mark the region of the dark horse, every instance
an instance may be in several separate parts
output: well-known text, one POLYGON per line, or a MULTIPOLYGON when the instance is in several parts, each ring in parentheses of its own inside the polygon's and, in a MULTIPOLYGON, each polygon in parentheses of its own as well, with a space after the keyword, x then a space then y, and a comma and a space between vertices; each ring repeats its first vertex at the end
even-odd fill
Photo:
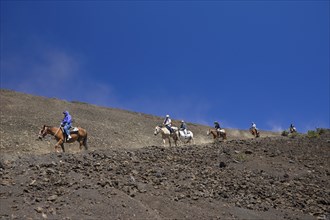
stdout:
POLYGON ((48 126, 44 125, 40 131, 39 134, 39 139, 41 139, 47 135, 48 134, 54 136, 57 142, 55 146, 55 151, 58 152, 58 150, 61 146, 63 152, 65 152, 64 145, 65 142, 70 143, 74 143, 72 142, 78 141, 80 145, 80 149, 81 151, 83 145, 86 151, 88 149, 87 144, 87 133, 85 129, 78 127, 78 131, 71 131, 70 135, 71 135, 72 138, 70 140, 66 141, 66 136, 63 132, 63 128, 48 126))
POLYGON ((255 128, 252 127, 249 129, 251 134, 256 138, 260 137, 260 132, 255 128))

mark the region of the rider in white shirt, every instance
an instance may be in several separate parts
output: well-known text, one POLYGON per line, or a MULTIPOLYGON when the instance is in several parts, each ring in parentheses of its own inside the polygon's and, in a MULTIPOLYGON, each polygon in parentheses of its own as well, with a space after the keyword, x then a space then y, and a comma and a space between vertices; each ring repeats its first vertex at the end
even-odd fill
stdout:
POLYGON ((171 132, 169 133, 173 133, 173 129, 171 127, 171 120, 169 115, 166 115, 166 118, 164 120, 163 125, 165 125, 165 127, 171 132))
POLYGON ((253 121, 252 124, 252 128, 253 128, 257 130, 259 129, 257 128, 255 123, 253 121))

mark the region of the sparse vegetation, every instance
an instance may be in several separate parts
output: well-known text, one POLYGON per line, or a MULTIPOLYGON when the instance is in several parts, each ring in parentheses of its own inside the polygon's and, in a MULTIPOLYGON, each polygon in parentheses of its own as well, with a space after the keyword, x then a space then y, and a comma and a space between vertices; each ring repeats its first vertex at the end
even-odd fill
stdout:
POLYGON ((319 133, 318 132, 313 130, 309 130, 307 133, 307 137, 310 138, 318 138, 319 137, 319 133))
POLYGON ((316 130, 310 130, 307 132, 307 136, 310 138, 317 138, 321 135, 325 134, 329 129, 321 128, 316 128, 316 130))
POLYGON ((292 133, 290 135, 291 138, 296 138, 298 135, 298 133, 296 132, 292 133))
POLYGON ((328 129, 321 128, 317 128, 316 131, 319 135, 321 135, 327 132, 325 131, 328 129))
POLYGON ((289 134, 289 132, 285 130, 283 131, 282 131, 281 135, 284 136, 288 136, 289 134))
POLYGON ((246 161, 247 157, 246 154, 245 154, 241 152, 238 154, 237 154, 235 159, 240 162, 242 162, 246 161))

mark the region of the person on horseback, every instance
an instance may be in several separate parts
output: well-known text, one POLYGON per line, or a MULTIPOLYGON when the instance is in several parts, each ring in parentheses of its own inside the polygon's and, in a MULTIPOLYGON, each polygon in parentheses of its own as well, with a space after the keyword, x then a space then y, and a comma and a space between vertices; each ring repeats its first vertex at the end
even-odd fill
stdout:
POLYGON ((290 133, 292 133, 296 132, 296 129, 294 125, 292 124, 291 123, 290 127, 289 131, 290 129, 290 133))
POLYGON ((215 121, 214 124, 214 126, 217 132, 218 137, 220 137, 220 132, 221 128, 219 122, 215 121))
POLYGON ((64 117, 61 123, 61 128, 62 126, 67 136, 67 140, 71 139, 70 133, 69 129, 71 128, 72 118, 68 111, 64 111, 64 113, 63 111, 64 117))
POLYGON ((181 121, 180 130, 182 130, 183 131, 186 136, 187 134, 187 126, 185 122, 184 121, 184 120, 181 121))
POLYGON ((252 123, 252 128, 256 130, 256 131, 260 130, 256 127, 256 125, 253 121, 252 123))
POLYGON ((173 133, 173 129, 171 128, 172 124, 171 126, 171 120, 169 115, 166 115, 166 118, 164 120, 163 125, 165 125, 165 127, 171 132, 169 133, 173 133))

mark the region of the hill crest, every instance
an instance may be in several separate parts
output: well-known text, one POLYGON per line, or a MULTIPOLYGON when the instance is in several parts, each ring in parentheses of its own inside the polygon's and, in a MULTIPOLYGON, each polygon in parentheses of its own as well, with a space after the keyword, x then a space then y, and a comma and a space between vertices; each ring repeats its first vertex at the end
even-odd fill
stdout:
MULTIPOLYGON (((2 139, 0 147, 2 152, 20 152, 47 153, 52 151, 56 140, 50 140, 41 142, 36 140, 40 128, 44 125, 59 126, 63 116, 62 114, 63 110, 68 110, 73 117, 73 125, 85 128, 88 132, 90 149, 125 148, 139 148, 147 146, 161 146, 162 142, 161 137, 153 134, 155 126, 162 124, 163 118, 147 114, 107 107, 102 107, 86 103, 75 101, 67 101, 54 98, 49 98, 31 95, 8 90, 1 89, 0 93, 1 107, 0 111, 1 115, 1 133, 2 139)), ((212 137, 206 135, 207 130, 211 127, 194 123, 187 122, 189 130, 194 133, 196 145, 213 142, 212 137)), ((238 139, 248 139, 254 137, 246 130, 225 129, 229 140, 238 139)), ((66 149, 74 151, 78 150, 78 143, 74 144, 66 144, 66 149)), ((278 133, 270 132, 262 132, 262 137, 269 136, 278 136, 278 133)), ((172 124, 179 125, 179 121, 174 119, 172 124)))

